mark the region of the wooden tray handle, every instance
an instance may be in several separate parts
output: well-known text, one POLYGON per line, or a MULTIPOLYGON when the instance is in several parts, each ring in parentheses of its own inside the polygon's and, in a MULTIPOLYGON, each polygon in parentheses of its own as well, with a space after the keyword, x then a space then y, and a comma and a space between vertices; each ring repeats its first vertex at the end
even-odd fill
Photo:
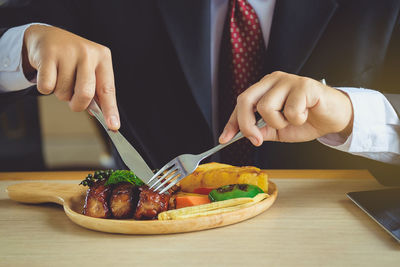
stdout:
POLYGON ((64 201, 72 196, 77 194, 85 190, 85 188, 76 184, 45 183, 34 182, 32 183, 22 183, 16 184, 9 186, 6 190, 10 198, 11 199, 20 202, 25 203, 29 203, 33 204, 50 202, 59 204, 63 205, 64 201))

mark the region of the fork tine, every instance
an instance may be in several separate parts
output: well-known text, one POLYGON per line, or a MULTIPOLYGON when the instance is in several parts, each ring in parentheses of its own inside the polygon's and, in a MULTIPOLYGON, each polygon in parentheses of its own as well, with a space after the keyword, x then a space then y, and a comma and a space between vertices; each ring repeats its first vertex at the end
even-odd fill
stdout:
POLYGON ((157 172, 156 171, 156 175, 155 173, 148 182, 147 184, 148 184, 157 177, 163 172, 167 169, 169 169, 173 164, 173 160, 171 161, 166 164, 157 172))
POLYGON ((160 195, 161 194, 165 192, 171 188, 171 187, 175 185, 181 180, 183 179, 179 179, 183 176, 181 174, 181 176, 177 178, 166 186, 165 188, 160 191, 160 195))
POLYGON ((157 185, 158 183, 164 181, 162 180, 169 176, 175 169, 176 171, 176 168, 173 168, 173 165, 168 171, 167 173, 163 174, 160 178, 155 181, 154 182, 149 188, 150 189, 151 189, 157 185))
POLYGON ((178 177, 182 174, 181 173, 177 171, 176 173, 175 173, 170 177, 164 181, 158 186, 154 189, 154 191, 158 191, 161 188, 167 183, 173 179, 178 177))

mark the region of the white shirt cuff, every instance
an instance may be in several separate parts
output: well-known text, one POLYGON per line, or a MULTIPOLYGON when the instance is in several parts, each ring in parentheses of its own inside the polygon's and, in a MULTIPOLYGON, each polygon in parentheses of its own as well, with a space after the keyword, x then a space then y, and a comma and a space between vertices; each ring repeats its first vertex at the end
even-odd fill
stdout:
POLYGON ((322 143, 336 149, 358 155, 390 163, 397 163, 400 152, 400 121, 394 109, 384 95, 377 91, 359 88, 338 88, 349 96, 353 106, 354 118, 352 134, 345 140, 338 134, 329 134, 317 139, 322 143))
POLYGON ((47 25, 40 23, 32 23, 28 24, 11 28, 6 31, 0 39, 0 92, 11 92, 21 90, 31 86, 36 83, 27 80, 23 72, 22 61, 22 48, 25 30, 32 25, 36 24, 47 25))

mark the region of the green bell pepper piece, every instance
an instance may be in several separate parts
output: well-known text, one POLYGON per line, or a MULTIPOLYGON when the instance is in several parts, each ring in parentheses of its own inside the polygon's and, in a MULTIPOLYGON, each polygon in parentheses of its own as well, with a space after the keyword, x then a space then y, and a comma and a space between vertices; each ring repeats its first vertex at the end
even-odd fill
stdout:
POLYGON ((254 197, 258 194, 260 193, 264 193, 262 189, 257 186, 248 184, 233 184, 229 185, 223 186, 213 190, 209 193, 209 198, 212 202, 238 198, 250 197, 250 198, 254 197))

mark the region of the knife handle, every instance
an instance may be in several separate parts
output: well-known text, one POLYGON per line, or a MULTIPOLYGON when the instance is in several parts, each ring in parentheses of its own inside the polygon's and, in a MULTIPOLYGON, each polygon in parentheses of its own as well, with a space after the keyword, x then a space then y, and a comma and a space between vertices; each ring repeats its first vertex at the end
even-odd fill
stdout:
POLYGON ((96 101, 93 99, 90 104, 89 103, 88 109, 96 118, 99 121, 106 131, 110 130, 109 129, 106 124, 106 122, 105 120, 102 112, 96 101))

